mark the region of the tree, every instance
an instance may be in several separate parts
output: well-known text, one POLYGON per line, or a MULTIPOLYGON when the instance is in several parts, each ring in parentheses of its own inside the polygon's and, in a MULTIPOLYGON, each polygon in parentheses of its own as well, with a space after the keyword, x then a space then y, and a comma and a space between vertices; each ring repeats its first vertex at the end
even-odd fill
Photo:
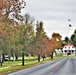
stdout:
POLYGON ((23 9, 25 7, 26 3, 24 0, 1 0, 0 9, 0 14, 1 18, 0 16, 0 21, 3 21, 4 22, 8 20, 9 22, 8 18, 11 17, 13 19, 21 20, 22 18, 21 14, 19 13, 21 13, 21 9, 23 9))
POLYGON ((32 25, 33 24, 35 19, 33 19, 35 18, 28 13, 24 13, 26 14, 23 16, 23 23, 25 23, 27 25, 32 25))
POLYGON ((19 38, 19 33, 18 26, 14 26, 10 25, 10 27, 8 24, 8 30, 7 28, 8 35, 6 37, 8 41, 8 46, 7 46, 9 51, 8 52, 9 54, 13 56, 15 62, 16 53, 19 53, 17 50, 18 45, 19 41, 18 36, 19 38))
POLYGON ((65 40, 68 44, 69 39, 66 35, 65 40))
POLYGON ((76 46, 76 29, 75 29, 73 34, 71 36, 71 41, 73 44, 75 48, 76 46))
POLYGON ((31 19, 31 16, 27 15, 27 16, 24 16, 24 23, 21 24, 21 25, 19 26, 20 29, 19 30, 21 31, 19 32, 20 34, 19 35, 20 37, 19 37, 20 42, 19 41, 20 45, 22 45, 22 64, 24 66, 24 53, 27 52, 28 49, 27 49, 29 45, 33 42, 34 30, 33 30, 33 23, 34 23, 34 21, 32 23, 29 23, 29 21, 31 21, 32 19, 31 19), (26 17, 29 16, 28 18, 26 17), (28 19, 26 20, 26 18, 28 19), (29 20, 28 22, 27 20, 29 20), (29 19, 30 19, 30 20, 29 19), (27 22, 26 21, 27 21, 27 22))
MULTIPOLYGON (((11 25, 5 25, 4 23, 0 23, 0 28, 1 26, 0 31, 0 41, 1 39, 0 49, 2 50, 2 54, 6 54, 11 55, 11 53, 16 52, 16 49, 15 49, 17 46, 17 42, 18 44, 17 40, 18 40, 16 36, 18 35, 17 32, 18 30, 16 25, 16 27, 11 25), (11 50, 12 50, 12 51, 11 52, 11 50)), ((4 58, 3 57, 3 59, 4 59, 4 58)))
POLYGON ((35 42, 36 54, 38 54, 38 62, 40 62, 40 53, 41 55, 43 48, 44 50, 44 45, 43 47, 44 43, 44 35, 43 22, 42 21, 38 22, 37 20, 36 29, 36 37, 35 42))
POLYGON ((34 20, 33 21, 30 15, 29 18, 26 19, 30 20, 26 23, 25 16, 24 19, 24 23, 17 25, 16 26, 11 24, 10 25, 2 22, 1 24, 0 22, 0 44, 1 42, 0 46, 1 50, 2 53, 1 54, 4 52, 5 52, 10 55, 14 54, 14 61, 15 59, 15 54, 22 52, 22 65, 24 65, 24 53, 26 53, 28 49, 27 49, 30 44, 32 44, 33 40, 34 32, 33 26, 34 20), (23 50, 20 50, 21 49, 23 50))
POLYGON ((68 43, 64 40, 62 40, 62 48, 68 43))
POLYGON ((71 40, 74 41, 75 37, 75 35, 73 33, 71 36, 71 40))
POLYGON ((44 41, 45 42, 44 47, 45 47, 43 51, 41 52, 44 54, 48 56, 50 55, 51 51, 51 44, 50 37, 49 39, 45 33, 44 36, 45 34, 44 41))
POLYGON ((54 52, 56 48, 57 49, 61 48, 62 44, 61 38, 63 37, 58 33, 54 33, 52 34, 51 43, 52 53, 51 54, 51 58, 53 58, 53 50, 54 52))
POLYGON ((2 67, 2 60, 3 62, 2 55, 3 51, 5 47, 4 48, 4 43, 6 32, 6 28, 4 24, 2 23, 0 23, 0 62, 2 67))

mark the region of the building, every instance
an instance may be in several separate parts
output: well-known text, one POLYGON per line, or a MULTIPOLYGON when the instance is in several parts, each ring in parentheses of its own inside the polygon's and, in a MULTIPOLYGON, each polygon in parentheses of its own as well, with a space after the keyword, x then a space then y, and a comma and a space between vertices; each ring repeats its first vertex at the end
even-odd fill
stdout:
POLYGON ((69 44, 71 43, 67 44, 63 47, 62 51, 64 56, 65 55, 75 55, 76 54, 76 50, 74 46, 72 45, 74 44, 69 44))

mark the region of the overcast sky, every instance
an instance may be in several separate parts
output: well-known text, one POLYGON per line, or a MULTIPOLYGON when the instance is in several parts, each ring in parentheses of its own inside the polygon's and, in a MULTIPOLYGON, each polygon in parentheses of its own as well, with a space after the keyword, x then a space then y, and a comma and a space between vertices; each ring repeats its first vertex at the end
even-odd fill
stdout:
POLYGON ((36 20, 37 20, 41 21, 42 20, 44 24, 44 28, 46 33, 50 38, 53 32, 60 33, 62 35, 62 39, 63 39, 67 36, 71 37, 69 36, 72 35, 76 27, 76 0, 26 0, 26 6, 22 13, 26 12, 24 13, 30 13, 30 15, 34 16, 36 20), (69 27, 69 25, 70 24, 73 26, 69 27), (72 20, 69 22, 68 19, 72 20))

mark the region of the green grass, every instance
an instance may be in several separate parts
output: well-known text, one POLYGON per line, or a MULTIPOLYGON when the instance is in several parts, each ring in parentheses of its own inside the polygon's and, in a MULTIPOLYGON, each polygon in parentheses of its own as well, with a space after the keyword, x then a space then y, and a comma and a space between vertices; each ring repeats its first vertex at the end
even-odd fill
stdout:
POLYGON ((20 56, 18 60, 14 62, 13 60, 9 61, 5 61, 1 67, 0 65, 0 75, 2 73, 6 73, 19 70, 29 67, 39 64, 41 64, 51 60, 50 58, 46 58, 44 62, 41 58, 41 62, 39 62, 37 61, 37 57, 31 57, 29 60, 28 57, 25 57, 25 66, 21 66, 22 60, 21 62, 21 58, 20 56))
POLYGON ((72 55, 74 56, 70 55, 66 55, 66 56, 61 55, 57 55, 56 58, 72 58, 76 57, 76 55, 72 55))

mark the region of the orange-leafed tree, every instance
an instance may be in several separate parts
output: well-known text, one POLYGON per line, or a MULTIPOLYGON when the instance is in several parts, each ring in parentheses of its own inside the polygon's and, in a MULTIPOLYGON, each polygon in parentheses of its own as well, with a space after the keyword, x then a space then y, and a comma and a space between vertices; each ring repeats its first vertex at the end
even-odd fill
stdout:
POLYGON ((45 45, 44 40, 44 33, 43 22, 41 21, 39 22, 37 22, 36 29, 36 33, 35 44, 34 42, 35 46, 34 48, 36 49, 35 53, 36 52, 37 55, 38 53, 38 62, 40 62, 40 56, 42 52, 44 49, 44 43, 45 45))
MULTIPOLYGON (((61 48, 62 44, 61 38, 63 37, 58 33, 53 33, 52 35, 52 39, 54 42, 55 47, 54 48, 56 49, 61 48)), ((51 42, 53 43, 52 40, 51 42)))
POLYGON ((56 48, 57 49, 61 48, 62 44, 61 38, 63 37, 58 33, 54 33, 52 34, 51 43, 52 52, 51 55, 53 59, 53 50, 54 52, 56 48))
POLYGON ((44 48, 42 52, 42 56, 44 62, 44 58, 47 56, 50 56, 51 50, 51 45, 50 38, 48 38, 45 34, 44 41, 44 46, 43 44, 44 48))
POLYGON ((0 21, 4 21, 5 22, 9 16, 10 17, 13 19, 22 20, 23 20, 23 19, 20 13, 21 13, 21 10, 25 7, 26 3, 25 0, 0 0, 0 21))
POLYGON ((50 38, 48 38, 45 34, 44 43, 45 41, 44 47, 45 47, 42 53, 48 56, 50 55, 51 51, 51 45, 50 38))

